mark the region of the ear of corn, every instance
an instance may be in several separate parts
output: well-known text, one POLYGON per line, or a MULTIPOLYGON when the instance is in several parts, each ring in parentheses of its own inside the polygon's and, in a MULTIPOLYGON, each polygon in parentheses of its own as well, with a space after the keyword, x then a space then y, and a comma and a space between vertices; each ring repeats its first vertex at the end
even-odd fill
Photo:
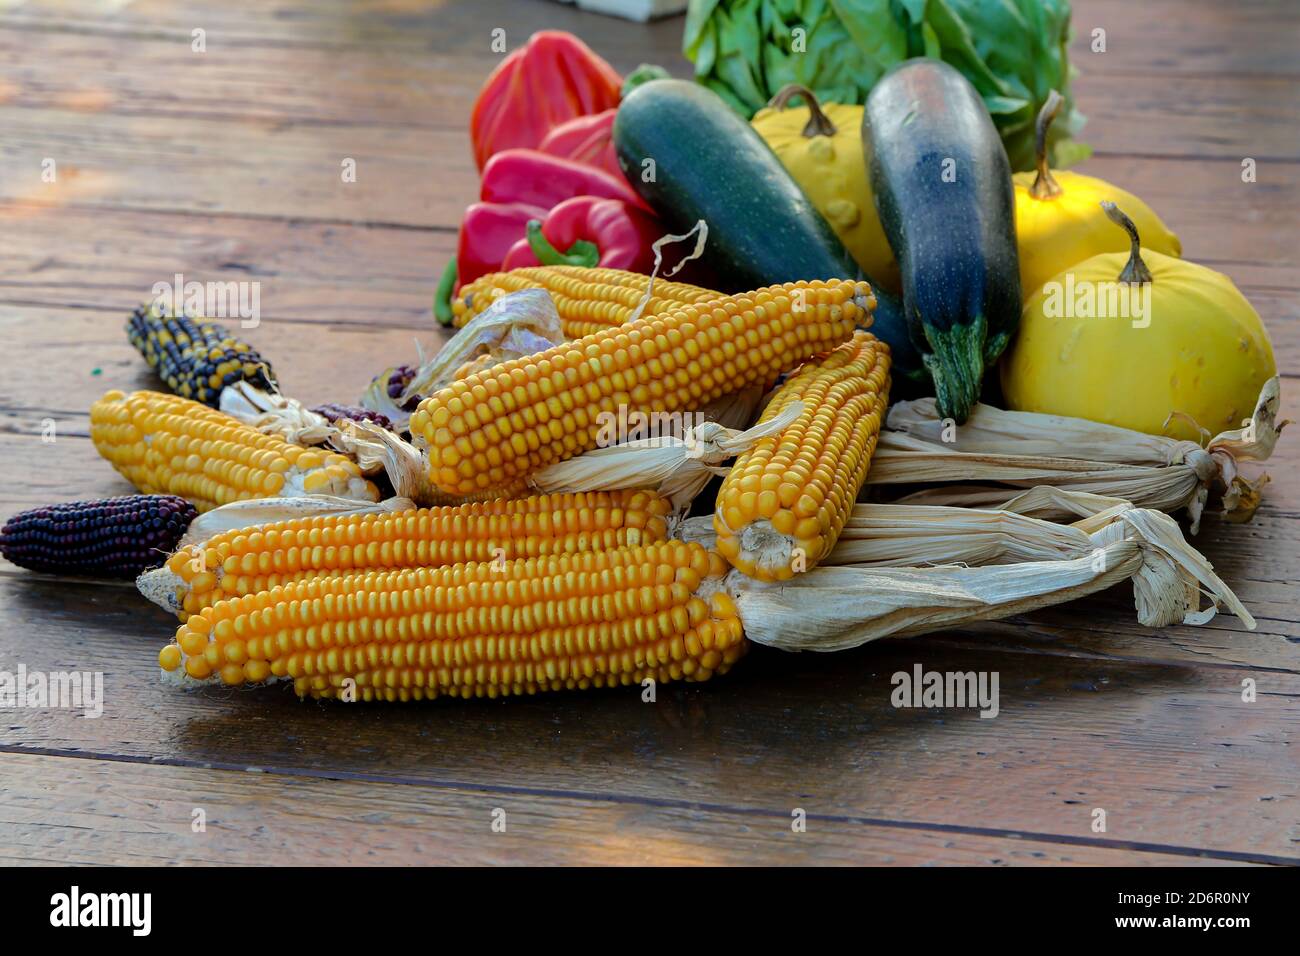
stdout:
MULTIPOLYGON (((455 327, 461 327, 504 295, 530 288, 544 288, 550 293, 567 337, 578 338, 606 328, 624 324, 634 313, 649 284, 649 276, 623 270, 569 266, 538 266, 488 274, 462 287, 452 301, 455 327)), ((723 296, 719 293, 693 285, 657 279, 643 317, 654 317, 686 304, 700 304, 723 296)))
POLYGON ((864 481, 885 412, 889 385, 889 349, 866 332, 857 332, 850 342, 803 366, 778 389, 759 421, 769 420, 794 402, 803 403, 800 416, 779 434, 761 440, 737 458, 719 490, 714 521, 718 549, 739 571, 763 581, 785 580, 816 565, 834 546, 864 481))
POLYGON ((490 562, 307 579, 260 593, 224 601, 191 617, 158 656, 166 678, 181 683, 203 682, 236 685, 290 678, 299 695, 363 700, 421 700, 443 695, 477 697, 634 684, 646 679, 700 681, 728 670, 746 648, 734 601, 715 587, 727 566, 720 556, 698 545, 671 541, 649 546, 522 559, 497 567, 490 562))
POLYGON ((531 472, 596 447, 605 418, 634 410, 663 413, 695 409, 725 394, 762 383, 851 338, 855 325, 875 306, 866 283, 843 281, 791 283, 677 309, 664 315, 605 330, 526 357, 505 362, 447 386, 423 401, 410 420, 411 434, 423 440, 428 453, 430 480, 446 494, 467 494, 486 488, 506 486, 531 472))
POLYGON ((278 392, 278 387, 269 363, 253 348, 221 325, 184 316, 167 316, 155 303, 136 309, 127 322, 128 338, 173 393, 213 407, 218 405, 221 392, 226 386, 242 380, 265 391, 278 392))
POLYGON ((182 620, 222 601, 313 577, 339 576, 369 571, 495 561, 499 567, 509 560, 651 544, 666 540, 669 502, 650 491, 620 491, 551 495, 377 514, 301 518, 217 534, 200 545, 180 549, 167 562, 182 620))
POLYGON ((363 478, 357 464, 340 454, 293 445, 274 435, 265 435, 225 414, 179 396, 147 391, 129 394, 111 390, 91 407, 91 436, 97 451, 142 492, 176 494, 192 502, 200 512, 237 500, 267 497, 325 494, 372 501, 379 500, 375 486, 363 478))
POLYGON ((35 571, 58 574, 132 578, 147 569, 160 566, 177 545, 197 512, 192 504, 174 495, 134 495, 91 501, 64 503, 25 511, 10 518, 0 530, 0 555, 14 564, 35 571))

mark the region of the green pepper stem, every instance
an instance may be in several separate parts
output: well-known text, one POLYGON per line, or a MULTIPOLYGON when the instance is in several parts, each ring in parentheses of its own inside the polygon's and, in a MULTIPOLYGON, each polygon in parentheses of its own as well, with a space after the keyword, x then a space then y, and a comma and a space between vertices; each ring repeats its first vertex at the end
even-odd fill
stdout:
POLYGON ((546 238, 542 231, 540 220, 529 220, 527 227, 527 237, 530 248, 541 265, 548 266, 563 265, 590 268, 596 266, 599 261, 599 250, 595 244, 584 240, 577 240, 566 253, 559 252, 546 238))
POLYGON ((1053 199, 1063 191, 1052 175, 1048 164, 1047 153, 1047 139, 1048 129, 1064 104, 1064 99, 1058 91, 1052 89, 1037 117, 1035 131, 1037 175, 1029 191, 1032 197, 1039 200, 1053 199))
POLYGON ((1140 237, 1134 222, 1112 202, 1103 200, 1100 204, 1108 217, 1128 233, 1131 243, 1130 256, 1118 279, 1119 282, 1140 284, 1153 282, 1153 277, 1141 256, 1140 237))
POLYGON ((780 110, 785 108, 793 97, 797 96, 803 99, 810 112, 810 117, 802 132, 803 137, 810 138, 817 136, 834 136, 838 131, 837 127, 823 111, 814 93, 803 85, 792 83, 782 88, 768 103, 769 108, 780 110))
POLYGON ((452 325, 454 320, 454 312, 451 305, 451 300, 458 274, 457 260, 453 256, 445 267, 435 292, 433 307, 434 315, 439 324, 446 326, 452 325))

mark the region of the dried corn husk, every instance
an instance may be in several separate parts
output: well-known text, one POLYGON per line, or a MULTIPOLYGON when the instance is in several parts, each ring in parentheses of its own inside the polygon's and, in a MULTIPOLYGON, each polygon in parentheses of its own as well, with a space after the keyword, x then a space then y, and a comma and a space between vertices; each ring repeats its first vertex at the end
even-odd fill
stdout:
POLYGON ((1193 442, 1148 435, 1080 419, 1004 410, 978 404, 965 425, 957 427, 939 417, 932 398, 899 403, 892 408, 877 448, 866 484, 877 485, 970 481, 984 484, 927 489, 900 499, 911 503, 1000 507, 1017 494, 1016 489, 1047 485, 1125 499, 1137 505, 1171 513, 1187 507, 1194 534, 1212 490, 1221 492, 1224 510, 1230 520, 1248 520, 1259 504, 1259 493, 1268 476, 1251 481, 1240 473, 1240 462, 1267 460, 1286 421, 1276 421, 1281 397, 1276 376, 1264 385, 1253 414, 1243 427, 1211 437, 1204 448, 1193 442))
POLYGON ((1221 602, 1253 630, 1254 619, 1202 556, 1187 544, 1174 520, 1152 509, 1131 508, 1115 512, 1083 542, 1061 542, 1067 554, 1077 548, 1087 551, 1076 556, 975 567, 954 566, 890 568, 818 567, 781 584, 763 584, 733 571, 723 585, 736 602, 748 639, 785 650, 838 651, 881 638, 920 634, 979 621, 1005 618, 1084 596, 1132 579, 1138 619, 1144 626, 1161 627, 1179 623, 1202 624, 1214 617, 1221 602), (1200 609, 1202 588, 1211 598, 1210 607, 1200 609))
POLYGON ((696 413, 710 419, 685 429, 682 433, 630 441, 594 450, 547 467, 529 476, 527 483, 538 491, 550 493, 648 488, 657 490, 678 509, 687 507, 713 475, 727 473, 721 463, 743 452, 760 439, 783 430, 802 413, 802 403, 793 403, 769 421, 745 428, 756 416, 764 394, 760 387, 735 394, 696 413))
MULTIPOLYGON (((1047 560, 1091 554, 1096 549, 1089 535, 1112 522, 1117 515, 1135 507, 1126 501, 1044 487, 1032 490, 1000 510, 906 504, 856 503, 832 552, 820 561, 821 566, 916 567, 956 564, 981 565, 1047 560), (1050 508, 1076 512, 1082 518, 1071 524, 1057 524, 1026 513, 1050 508)), ((676 536, 712 547, 715 538, 712 516, 689 518, 679 525, 676 536)))
POLYGON ((428 361, 421 356, 419 367, 401 396, 395 401, 388 395, 386 383, 393 369, 388 369, 373 381, 360 400, 362 406, 385 415, 400 432, 408 429, 410 413, 402 408, 412 397, 425 396, 453 381, 501 362, 546 350, 564 341, 560 318, 549 293, 543 289, 526 289, 502 297, 470 321, 428 361))
POLYGON ((242 380, 224 388, 219 399, 219 410, 257 429, 262 433, 275 435, 290 443, 308 446, 323 444, 337 431, 324 416, 310 410, 297 401, 277 393, 266 392, 242 380))
POLYGON ((654 283, 659 274, 663 264, 663 248, 667 245, 685 241, 695 235, 696 240, 691 252, 687 253, 682 259, 665 274, 665 278, 670 278, 675 275, 689 262, 702 256, 707 242, 708 228, 706 220, 698 220, 692 228, 683 234, 667 234, 654 241, 651 248, 654 258, 653 268, 649 276, 646 290, 629 320, 634 321, 641 318, 652 297, 654 283))

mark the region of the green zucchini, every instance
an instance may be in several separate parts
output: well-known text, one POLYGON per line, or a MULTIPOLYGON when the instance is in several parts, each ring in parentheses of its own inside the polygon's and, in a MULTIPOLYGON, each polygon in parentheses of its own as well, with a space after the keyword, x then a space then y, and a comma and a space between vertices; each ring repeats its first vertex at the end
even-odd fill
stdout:
MULTIPOLYGON (((726 292, 742 292, 801 279, 866 278, 831 228, 759 134, 715 93, 703 86, 676 79, 654 79, 635 88, 620 102, 613 129, 613 139, 621 167, 629 182, 663 219, 669 232, 684 233, 703 219, 709 230, 701 265, 711 287, 726 292)), ((871 330, 891 347, 893 375, 898 378, 921 372, 919 357, 909 342, 900 302, 884 295, 878 283, 872 282, 878 301, 871 330)))
POLYGON ((978 397, 985 367, 992 367, 1014 333, 1022 309, 1010 163, 982 98, 959 72, 937 59, 908 60, 886 74, 869 93, 861 133, 875 202, 886 235, 898 261, 903 282, 903 305, 909 334, 933 380, 940 415, 964 422, 978 397))

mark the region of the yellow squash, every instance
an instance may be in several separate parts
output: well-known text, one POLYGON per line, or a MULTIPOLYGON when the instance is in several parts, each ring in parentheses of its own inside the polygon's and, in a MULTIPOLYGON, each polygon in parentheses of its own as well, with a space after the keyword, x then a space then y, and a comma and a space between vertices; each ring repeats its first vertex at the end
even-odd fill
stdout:
POLYGON ((1082 418, 1154 434, 1198 441, 1202 437, 1192 422, 1213 434, 1240 425, 1251 414, 1263 384, 1277 373, 1273 351, 1260 317, 1229 278, 1206 267, 1139 247, 1138 233, 1132 221, 1109 202, 1105 211, 1130 234, 1131 252, 1096 255, 1049 280, 1026 302, 1017 337, 1002 363, 1002 385, 1008 408, 1082 418))
POLYGON ((876 212, 869 183, 860 134, 864 107, 859 105, 819 103, 810 90, 793 83, 782 89, 752 120, 752 124, 827 221, 869 279, 898 294, 902 290, 898 266, 876 212), (788 101, 798 95, 806 105, 800 108, 789 108, 788 101))
POLYGON ((1124 236, 1108 221, 1099 204, 1103 201, 1113 202, 1129 214, 1143 238, 1144 249, 1176 257, 1181 255, 1180 241, 1149 206, 1135 196, 1103 180, 1067 171, 1052 172, 1048 167, 1045 148, 1048 128, 1064 100, 1053 90, 1039 115, 1037 130, 1037 173, 1017 173, 1013 175, 1022 294, 1028 299, 1049 279, 1090 257, 1107 252, 1122 253, 1128 250, 1124 236))

